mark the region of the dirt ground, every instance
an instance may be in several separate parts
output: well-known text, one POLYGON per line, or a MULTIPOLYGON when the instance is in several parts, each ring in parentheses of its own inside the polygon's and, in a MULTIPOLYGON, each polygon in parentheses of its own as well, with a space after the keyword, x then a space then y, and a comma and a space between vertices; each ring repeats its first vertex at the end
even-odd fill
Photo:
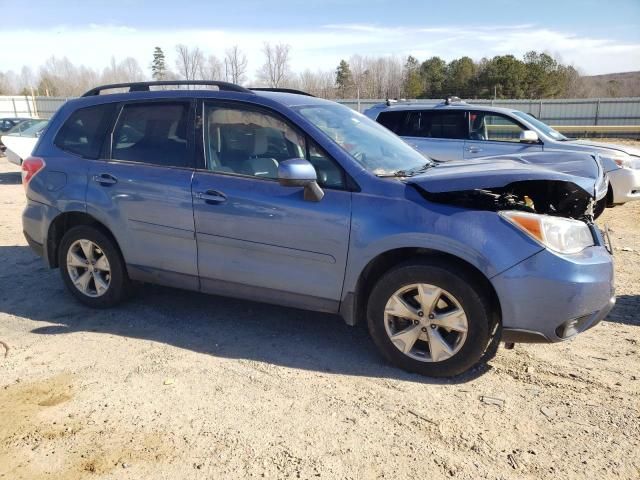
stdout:
POLYGON ((10 348, 5 359, 0 345, 0 479, 166 479, 262 477, 269 478, 404 478, 517 479, 640 478, 640 202, 607 210, 601 221, 610 224, 615 245, 618 303, 608 320, 572 341, 557 345, 517 345, 513 351, 501 349, 487 368, 450 381, 435 380, 404 373, 384 363, 363 328, 347 328, 339 317, 150 286, 142 287, 132 302, 110 311, 95 311, 82 307, 66 293, 57 270, 48 270, 27 246, 21 232, 20 214, 25 200, 18 169, 0 157, 0 338, 10 348))

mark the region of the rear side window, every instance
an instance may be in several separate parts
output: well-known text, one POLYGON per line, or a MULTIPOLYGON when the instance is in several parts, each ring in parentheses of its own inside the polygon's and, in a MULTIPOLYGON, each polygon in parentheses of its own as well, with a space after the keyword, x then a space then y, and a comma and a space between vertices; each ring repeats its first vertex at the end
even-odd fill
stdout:
POLYGON ((400 131, 407 115, 407 112, 401 111, 386 111, 380 113, 377 118, 377 122, 384 126, 388 129, 397 134, 399 134, 400 131))
POLYGON ((128 104, 123 107, 113 134, 112 157, 114 159, 171 167, 189 167, 191 162, 188 138, 190 129, 189 114, 190 105, 186 102, 155 102, 151 103, 128 104))
POLYGON ((60 129, 53 143, 62 150, 90 159, 95 159, 99 158, 104 141, 110 126, 115 109, 115 104, 103 104, 90 107, 82 108, 75 111, 67 120, 60 129))
POLYGON ((467 137, 465 117, 465 113, 461 111, 455 112, 425 111, 421 111, 421 136, 432 138, 453 139, 464 139, 467 137))

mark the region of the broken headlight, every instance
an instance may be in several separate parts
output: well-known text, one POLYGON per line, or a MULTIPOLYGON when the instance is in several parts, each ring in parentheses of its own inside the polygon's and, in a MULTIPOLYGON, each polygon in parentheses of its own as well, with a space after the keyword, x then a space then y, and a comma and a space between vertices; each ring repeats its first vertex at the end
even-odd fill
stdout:
POLYGON ((500 211, 499 214, 513 225, 533 238, 545 247, 560 253, 570 254, 577 253, 594 244, 593 236, 587 224, 581 221, 559 217, 509 210, 511 211, 500 211))

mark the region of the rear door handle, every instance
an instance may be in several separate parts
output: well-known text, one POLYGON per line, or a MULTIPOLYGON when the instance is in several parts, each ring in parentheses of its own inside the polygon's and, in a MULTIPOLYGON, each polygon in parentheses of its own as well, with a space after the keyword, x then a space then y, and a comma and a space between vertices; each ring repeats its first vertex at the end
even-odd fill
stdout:
POLYGON ((197 198, 204 201, 205 203, 212 204, 218 204, 226 202, 226 197, 223 193, 213 190, 208 190, 205 192, 197 192, 197 198))
POLYGON ((467 151, 471 153, 477 153, 482 151, 482 149, 480 148, 471 146, 467 148, 467 151))
POLYGON ((117 182, 117 178, 110 174, 106 173, 101 173, 103 174, 95 175, 93 177, 93 181, 100 184, 104 186, 116 184, 117 182))

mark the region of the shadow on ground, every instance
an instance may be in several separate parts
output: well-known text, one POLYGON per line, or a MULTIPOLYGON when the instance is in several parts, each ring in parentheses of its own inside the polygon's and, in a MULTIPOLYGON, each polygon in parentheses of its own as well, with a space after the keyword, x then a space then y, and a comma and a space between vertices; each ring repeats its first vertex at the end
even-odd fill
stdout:
POLYGON ((491 366, 480 367, 457 378, 440 380, 407 373, 389 365, 378 353, 364 326, 348 327, 338 315, 324 314, 149 285, 139 286, 132 300, 118 307, 108 310, 95 310, 84 307, 67 293, 57 270, 50 270, 27 246, 1 246, 0 251, 0 264, 7 266, 0 275, 0 311, 9 314, 45 323, 31 332, 42 335, 56 335, 89 331, 155 341, 205 354, 231 358, 248 359, 278 365, 328 373, 400 379, 414 382, 444 384, 467 382, 487 372, 491 366))
POLYGON ((616 299, 616 304, 606 319, 606 321, 620 323, 637 326, 640 326, 640 295, 619 295, 616 299))

